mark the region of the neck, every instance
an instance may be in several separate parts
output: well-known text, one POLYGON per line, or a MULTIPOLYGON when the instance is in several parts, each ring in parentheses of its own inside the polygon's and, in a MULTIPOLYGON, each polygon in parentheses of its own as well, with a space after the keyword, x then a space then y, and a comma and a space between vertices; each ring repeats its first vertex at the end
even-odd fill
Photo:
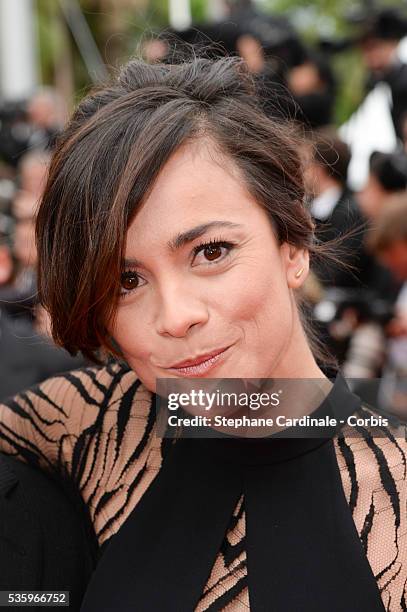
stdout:
POLYGON ((311 350, 302 325, 300 321, 296 303, 292 295, 292 331, 288 343, 280 360, 273 370, 271 378, 315 378, 329 380, 318 366, 311 350))

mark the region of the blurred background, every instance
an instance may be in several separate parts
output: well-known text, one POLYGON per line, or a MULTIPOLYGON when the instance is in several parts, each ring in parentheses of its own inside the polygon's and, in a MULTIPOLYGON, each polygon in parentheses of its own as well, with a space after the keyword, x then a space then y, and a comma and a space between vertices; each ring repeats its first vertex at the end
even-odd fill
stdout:
POLYGON ((294 121, 305 138, 303 152, 308 203, 317 228, 317 238, 321 243, 346 234, 337 251, 338 265, 317 262, 304 288, 307 314, 320 341, 327 346, 358 393, 378 409, 407 417, 407 2, 318 0, 311 3, 299 0, 0 0, 0 400, 50 376, 85 364, 80 356, 73 357, 51 343, 48 315, 38 304, 36 289, 35 213, 44 187, 50 157, 64 123, 77 102, 91 89, 136 53, 150 62, 169 62, 175 51, 185 46, 211 46, 206 52, 213 56, 240 55, 257 81, 265 112, 278 119, 294 121))

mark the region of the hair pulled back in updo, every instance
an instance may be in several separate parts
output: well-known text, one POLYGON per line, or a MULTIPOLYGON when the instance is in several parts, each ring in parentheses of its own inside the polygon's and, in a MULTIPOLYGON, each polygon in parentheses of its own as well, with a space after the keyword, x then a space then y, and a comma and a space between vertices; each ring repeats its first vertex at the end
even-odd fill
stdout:
POLYGON ((256 85, 239 58, 207 59, 195 57, 177 64, 148 64, 140 60, 131 60, 112 83, 88 95, 79 105, 57 144, 37 221, 37 237, 39 256, 39 287, 41 300, 50 313, 54 340, 72 353, 79 351, 96 361, 99 347, 114 350, 106 330, 116 308, 127 227, 151 189, 158 174, 174 151, 188 140, 204 136, 211 139, 220 151, 236 164, 253 198, 268 212, 278 240, 309 250, 311 255, 317 255, 322 248, 314 239, 314 225, 304 199, 303 171, 300 152, 301 140, 290 122, 266 116, 256 92, 256 85))

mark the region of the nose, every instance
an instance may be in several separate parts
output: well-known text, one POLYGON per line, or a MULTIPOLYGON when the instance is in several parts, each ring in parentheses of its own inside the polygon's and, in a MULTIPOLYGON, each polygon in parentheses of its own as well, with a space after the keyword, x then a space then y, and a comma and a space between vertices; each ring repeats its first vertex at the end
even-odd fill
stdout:
POLYGON ((175 283, 167 284, 165 289, 161 289, 159 303, 157 307, 156 328, 157 332, 161 335, 181 338, 186 336, 191 327, 201 324, 205 324, 208 319, 208 312, 207 307, 203 300, 197 295, 175 283))

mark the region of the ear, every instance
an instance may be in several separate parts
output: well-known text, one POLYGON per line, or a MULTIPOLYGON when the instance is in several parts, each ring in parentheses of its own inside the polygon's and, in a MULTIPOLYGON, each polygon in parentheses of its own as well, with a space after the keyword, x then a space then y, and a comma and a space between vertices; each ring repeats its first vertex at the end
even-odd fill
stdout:
POLYGON ((299 248, 284 242, 280 248, 280 253, 282 261, 283 269, 285 269, 288 288, 297 289, 303 284, 309 273, 309 251, 303 248, 299 248))

